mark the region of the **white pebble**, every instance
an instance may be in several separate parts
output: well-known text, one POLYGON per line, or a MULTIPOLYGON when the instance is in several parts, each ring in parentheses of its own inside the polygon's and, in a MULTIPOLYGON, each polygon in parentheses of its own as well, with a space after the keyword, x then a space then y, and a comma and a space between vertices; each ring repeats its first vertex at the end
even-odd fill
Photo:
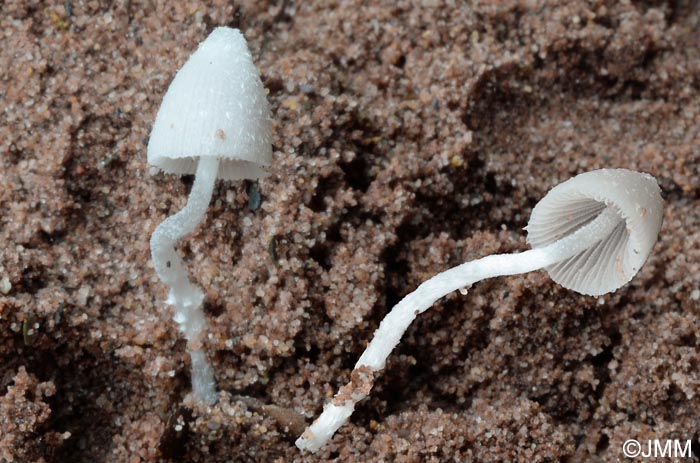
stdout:
POLYGON ((2 292, 2 294, 8 294, 12 287, 8 277, 4 276, 0 281, 0 292, 2 292))

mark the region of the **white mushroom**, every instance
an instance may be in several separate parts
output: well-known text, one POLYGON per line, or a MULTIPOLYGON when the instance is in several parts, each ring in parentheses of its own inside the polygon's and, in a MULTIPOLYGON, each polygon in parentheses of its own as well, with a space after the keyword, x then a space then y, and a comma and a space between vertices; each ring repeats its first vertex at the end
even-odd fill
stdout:
POLYGON ((262 167, 271 162, 271 132, 269 108, 258 72, 254 65, 244 37, 238 30, 222 27, 215 29, 191 56, 172 81, 162 101, 148 144, 148 162, 169 173, 196 175, 186 206, 181 211, 162 222, 153 233, 150 243, 154 267, 161 280, 170 287, 167 303, 174 306, 175 320, 188 341, 192 364, 193 392, 208 403, 217 401, 213 371, 201 346, 201 338, 206 322, 201 306, 204 294, 189 279, 174 246, 177 240, 194 231, 203 219, 210 201, 216 179, 255 179, 266 175, 262 167))
POLYGON ((430 278, 401 300, 382 321, 371 342, 356 364, 353 376, 357 384, 349 383, 325 407, 323 412, 295 443, 299 449, 315 452, 329 440, 338 428, 348 420, 356 403, 366 397, 376 373, 383 369, 387 358, 415 317, 426 310, 438 299, 449 293, 487 278, 524 273, 545 268, 553 279, 564 287, 588 295, 597 296, 617 289, 631 280, 648 257, 661 227, 663 202, 657 182, 652 176, 623 169, 604 169, 579 175, 553 188, 534 208, 528 227, 528 240, 534 248, 523 253, 492 255, 465 263, 430 278))

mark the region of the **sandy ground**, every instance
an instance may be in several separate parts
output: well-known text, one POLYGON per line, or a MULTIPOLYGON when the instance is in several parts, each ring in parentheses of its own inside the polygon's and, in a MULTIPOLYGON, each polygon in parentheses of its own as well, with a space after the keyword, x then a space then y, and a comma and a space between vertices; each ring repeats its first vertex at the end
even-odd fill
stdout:
POLYGON ((692 439, 693 454, 700 455, 700 326, 700 3, 694 0, 602 1, 304 1, 248 2, 78 1, 52 2, 8 0, 0 6, 0 446, 2 462, 399 462, 578 462, 623 461, 622 444, 626 439, 692 439), (524 227, 534 204, 554 185, 580 172, 603 167, 626 167, 656 175, 667 203, 658 244, 637 278, 616 293, 593 299, 558 287, 542 272, 481 282, 464 295, 452 293, 415 322, 347 426, 318 455, 300 454, 292 442, 350 375, 354 363, 388 309, 427 277, 459 263, 491 253, 526 250, 524 227), (274 122, 274 165, 269 178, 256 182, 218 182, 205 224, 179 246, 193 281, 205 288, 209 335, 205 345, 221 390, 219 403, 210 410, 193 402, 189 394, 189 359, 150 261, 148 239, 156 224, 183 207, 192 180, 159 173, 146 163, 146 144, 161 98, 174 74, 208 32, 220 24, 242 28, 269 93, 274 122))

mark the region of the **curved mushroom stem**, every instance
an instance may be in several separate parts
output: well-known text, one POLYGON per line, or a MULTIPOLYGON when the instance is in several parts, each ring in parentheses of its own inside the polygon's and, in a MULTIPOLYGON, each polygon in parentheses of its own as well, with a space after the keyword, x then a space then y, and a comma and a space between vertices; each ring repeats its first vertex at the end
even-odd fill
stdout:
POLYGON ((204 296, 201 290, 191 283, 180 258, 175 249, 175 243, 184 236, 193 232, 203 219, 211 199, 220 161, 213 157, 203 157, 199 159, 194 182, 186 206, 179 212, 163 221, 155 230, 151 237, 150 244, 152 257, 155 269, 160 279, 170 287, 167 303, 174 306, 174 318, 187 340, 191 358, 193 391, 199 397, 207 403, 215 403, 217 398, 213 371, 201 346, 193 349, 189 345, 199 345, 200 337, 206 325, 206 321, 201 306, 204 296))
POLYGON ((314 452, 321 448, 348 419, 353 412, 355 404, 366 397, 370 390, 375 374, 384 368, 387 357, 399 342, 403 334, 417 315, 427 310, 435 301, 451 292, 487 278, 525 273, 549 266, 579 254, 597 243, 614 230, 623 218, 611 208, 606 208, 597 218, 573 233, 547 246, 520 253, 491 255, 459 265, 437 275, 424 282, 413 292, 403 298, 382 321, 371 342, 356 364, 353 373, 353 381, 341 389, 331 402, 325 406, 323 412, 295 443, 299 449, 314 452))

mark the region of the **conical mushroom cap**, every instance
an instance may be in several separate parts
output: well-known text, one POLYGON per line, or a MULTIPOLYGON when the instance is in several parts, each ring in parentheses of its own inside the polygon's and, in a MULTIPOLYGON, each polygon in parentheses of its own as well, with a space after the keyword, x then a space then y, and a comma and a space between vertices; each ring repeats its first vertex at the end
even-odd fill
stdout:
POLYGON ((244 37, 238 30, 219 26, 214 30, 192 55, 176 75, 163 98, 148 144, 148 162, 169 173, 190 174, 195 173, 197 157, 214 156, 220 158, 219 178, 229 179, 256 178, 266 175, 261 166, 271 163, 271 131, 269 107, 257 69, 254 65, 244 37))
POLYGON ((620 221, 613 231, 591 248, 571 258, 546 268, 551 278, 560 285, 583 294, 596 296, 616 290, 631 280, 645 262, 652 249, 661 226, 663 202, 657 182, 651 175, 623 169, 604 169, 581 174, 553 188, 534 208, 527 227, 528 241, 533 248, 546 246, 570 234, 592 221, 608 206, 619 214, 620 221))

